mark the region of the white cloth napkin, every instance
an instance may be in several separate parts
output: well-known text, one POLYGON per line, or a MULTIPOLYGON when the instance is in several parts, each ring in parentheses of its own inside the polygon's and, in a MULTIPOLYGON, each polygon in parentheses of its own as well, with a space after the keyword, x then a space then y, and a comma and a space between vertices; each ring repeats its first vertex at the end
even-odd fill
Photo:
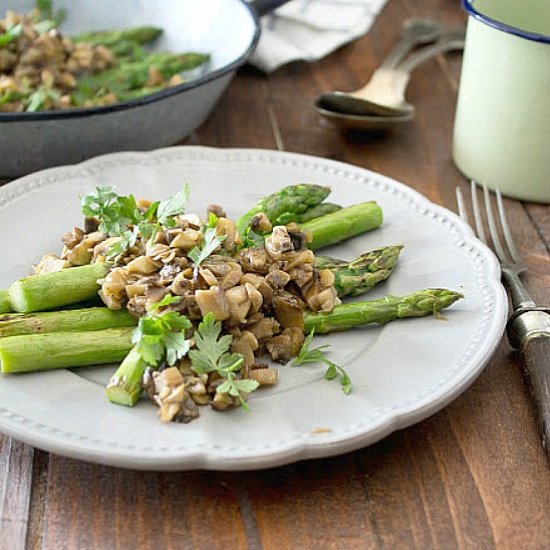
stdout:
POLYGON ((261 19, 262 34, 258 45, 249 62, 266 72, 270 72, 292 61, 301 60, 313 61, 322 58, 342 45, 352 41, 367 32, 387 0, 293 0, 261 19))

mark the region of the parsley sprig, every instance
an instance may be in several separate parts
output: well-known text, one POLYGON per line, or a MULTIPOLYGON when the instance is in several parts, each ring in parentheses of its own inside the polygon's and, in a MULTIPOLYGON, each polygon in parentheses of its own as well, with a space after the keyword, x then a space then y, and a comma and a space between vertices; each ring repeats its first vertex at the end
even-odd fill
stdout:
POLYGON ((128 229, 128 225, 133 224, 137 224, 142 221, 144 216, 139 209, 134 195, 123 196, 119 196, 116 192, 114 187, 109 186, 98 187, 93 191, 83 196, 81 200, 81 205, 82 211, 85 216, 96 217, 100 220, 99 229, 101 232, 110 236, 120 236, 128 229))
POLYGON ((29 112, 37 112, 43 110, 44 107, 49 98, 54 101, 59 99, 61 95, 58 91, 54 90, 47 86, 42 86, 37 88, 34 92, 29 95, 28 99, 28 103, 25 109, 29 112))
POLYGON ((170 365, 174 365, 177 361, 186 355, 190 348, 190 340, 185 338, 185 331, 193 326, 188 318, 174 311, 163 312, 159 310, 179 301, 179 298, 169 294, 152 306, 148 314, 140 318, 138 326, 132 336, 132 341, 136 346, 138 352, 147 364, 153 366, 158 366, 164 361, 170 365))
POLYGON ((351 392, 352 386, 351 379, 344 368, 330 361, 324 354, 324 350, 331 346, 327 344, 310 350, 309 348, 314 336, 314 330, 313 328, 305 339, 298 356, 294 359, 293 364, 297 366, 308 363, 315 363, 319 362, 324 364, 328 367, 324 375, 324 379, 331 380, 339 377, 343 393, 347 395, 351 392))
POLYGON ((246 228, 243 238, 243 248, 263 247, 265 242, 265 237, 255 232, 250 226, 246 228))
POLYGON ((48 22, 52 24, 52 28, 57 27, 66 17, 66 11, 63 7, 55 11, 54 12, 53 5, 53 0, 36 0, 36 6, 40 12, 40 16, 48 22))
POLYGON ((14 25, 9 26, 4 33, 0 33, 0 48, 8 45, 12 42, 16 40, 21 34, 23 29, 22 24, 19 23, 14 25))
POLYGON ((217 388, 217 393, 227 393, 231 396, 238 398, 242 408, 249 411, 249 407, 244 398, 242 393, 250 393, 258 388, 259 384, 255 380, 237 378, 237 372, 241 367, 244 360, 242 354, 229 352, 233 337, 229 335, 220 336, 222 327, 221 322, 216 321, 213 313, 209 312, 200 323, 194 335, 195 349, 189 351, 193 371, 199 374, 215 372, 225 379, 217 388))
POLYGON ((174 227, 176 224, 173 217, 184 213, 186 205, 189 199, 190 191, 189 185, 187 183, 183 186, 182 190, 165 200, 156 203, 158 206, 156 213, 158 222, 163 226, 168 227, 174 227))
POLYGON ((81 208, 84 215, 99 218, 99 231, 111 237, 120 237, 119 241, 113 244, 106 255, 111 258, 123 253, 129 248, 134 246, 139 236, 147 240, 153 239, 157 232, 177 225, 174 217, 185 212, 185 207, 189 198, 189 187, 186 183, 181 191, 165 200, 152 203, 145 211, 139 208, 134 195, 121 196, 116 193, 115 188, 111 186, 99 187, 81 198, 81 208))
POLYGON ((211 215, 209 222, 205 227, 203 239, 200 246, 196 246, 189 251, 187 255, 193 262, 196 267, 200 266, 220 245, 225 240, 226 235, 217 236, 216 233, 215 223, 217 223, 217 217, 211 215), (214 222, 214 218, 216 218, 216 222, 214 222))
MULTIPOLYGON (((62 8, 54 12, 52 0, 36 0, 36 6, 40 13, 41 20, 34 22, 33 26, 37 33, 43 34, 56 27, 66 18, 66 10, 62 8)), ((4 33, 0 33, 0 48, 4 47, 15 41, 22 34, 23 26, 20 22, 8 27, 4 33)))

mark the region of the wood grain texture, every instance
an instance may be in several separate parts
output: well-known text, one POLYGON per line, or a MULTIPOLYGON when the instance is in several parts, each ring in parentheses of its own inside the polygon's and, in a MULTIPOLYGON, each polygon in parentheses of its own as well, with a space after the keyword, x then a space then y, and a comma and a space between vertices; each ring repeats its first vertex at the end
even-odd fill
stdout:
POLYGON ((24 549, 27 532, 32 484, 33 454, 32 448, 11 438, 0 435, 0 550, 15 550, 24 549))
MULTIPOLYGON (((400 548, 546 549, 550 538, 550 470, 539 440, 528 390, 524 384, 518 358, 504 339, 490 362, 473 385, 445 409, 413 427, 396 432, 379 443, 353 453, 256 472, 141 473, 88 464, 35 450, 34 465, 29 449, 4 437, 0 453, 0 518, 24 518, 12 539, 13 548, 24 547, 24 528, 28 522, 27 547, 33 549, 190 548, 244 548, 273 550, 301 548, 340 549, 400 548)), ((369 34, 316 63, 295 63, 267 77, 248 67, 242 69, 207 122, 184 143, 226 147, 254 147, 294 151, 339 160, 378 171, 402 181, 439 203, 455 211, 454 189, 459 184, 466 192, 468 184, 454 166, 450 157, 452 128, 461 57, 452 53, 432 60, 415 71, 406 96, 417 108, 416 120, 388 134, 343 133, 318 116, 312 104, 321 92, 333 89, 351 90, 363 84, 397 39, 402 22, 407 17, 430 16, 451 27, 465 22, 459 0, 390 0, 369 34)), ((541 302, 550 302, 550 207, 506 200, 510 224, 531 271, 524 277, 528 290, 541 302)))
POLYGON ((195 548, 244 548, 255 540, 255 523, 252 511, 244 505, 241 487, 229 475, 220 473, 202 473, 172 474, 135 472, 88 464, 51 455, 47 478, 47 498, 39 548, 95 548, 99 549, 156 548, 178 549, 195 548))

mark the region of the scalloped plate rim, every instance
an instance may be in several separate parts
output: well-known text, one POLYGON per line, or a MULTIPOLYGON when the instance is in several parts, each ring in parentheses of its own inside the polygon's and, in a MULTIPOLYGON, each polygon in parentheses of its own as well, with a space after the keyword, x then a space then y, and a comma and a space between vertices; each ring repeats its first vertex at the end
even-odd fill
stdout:
POLYGON ((470 227, 451 211, 432 202, 417 191, 398 181, 361 167, 338 161, 298 153, 246 148, 218 148, 199 146, 177 146, 146 152, 123 152, 107 154, 72 165, 49 168, 10 182, 0 188, 0 210, 24 193, 39 187, 37 180, 54 182, 59 174, 69 174, 77 168, 90 175, 115 160, 148 159, 157 157, 158 162, 177 157, 200 161, 212 156, 216 161, 223 162, 267 162, 291 160, 308 164, 327 165, 337 171, 363 172, 368 179, 383 182, 387 188, 396 190, 413 202, 449 220, 458 228, 465 243, 480 254, 489 266, 485 278, 492 283, 495 301, 487 340, 473 356, 459 383, 447 388, 436 395, 427 395, 417 400, 408 407, 402 406, 397 410, 390 409, 375 416, 378 418, 367 426, 354 426, 354 430, 336 437, 307 434, 276 443, 262 452, 257 448, 246 448, 225 450, 212 445, 191 448, 149 452, 129 447, 118 448, 105 440, 85 443, 54 427, 45 436, 43 430, 47 425, 35 422, 35 427, 27 425, 28 420, 0 405, 0 428, 4 433, 39 448, 73 458, 126 468, 154 470, 186 470, 193 469, 242 470, 268 468, 306 459, 327 457, 351 451, 372 444, 399 429, 415 424, 438 411, 463 392, 478 376, 492 355, 504 330, 507 316, 507 295, 500 282, 500 266, 495 256, 474 234, 470 227))

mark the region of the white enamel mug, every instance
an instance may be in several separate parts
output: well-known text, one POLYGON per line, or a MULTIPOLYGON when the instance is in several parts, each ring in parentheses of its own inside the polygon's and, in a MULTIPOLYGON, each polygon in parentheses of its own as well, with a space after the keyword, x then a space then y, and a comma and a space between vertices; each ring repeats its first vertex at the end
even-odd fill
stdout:
POLYGON ((506 195, 523 200, 550 203, 550 0, 461 0, 469 15, 454 130, 453 157, 458 168, 469 178, 485 183, 491 188, 499 188, 506 195))

